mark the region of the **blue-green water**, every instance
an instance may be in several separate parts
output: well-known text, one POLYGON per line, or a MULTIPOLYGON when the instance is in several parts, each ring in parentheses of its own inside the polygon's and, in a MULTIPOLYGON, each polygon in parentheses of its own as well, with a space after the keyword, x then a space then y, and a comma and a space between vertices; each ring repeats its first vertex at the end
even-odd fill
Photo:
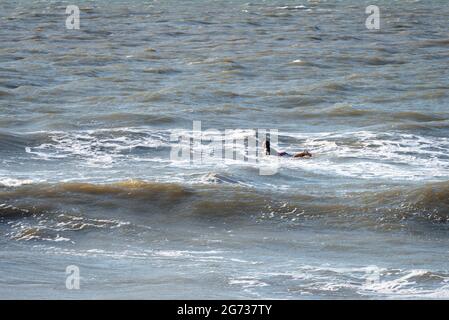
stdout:
POLYGON ((444 1, 375 1, 380 10, 380 30, 368 30, 365 25, 367 1, 72 1, 3 1, 0 5, 0 298, 281 298, 292 299, 357 298, 447 298, 449 275, 448 253, 449 181, 449 65, 448 4, 444 1), (170 158, 171 134, 191 134, 193 121, 201 121, 202 129, 235 129, 235 138, 247 138, 250 129, 278 129, 278 149, 291 153, 308 149, 315 155, 310 159, 281 158, 276 175, 259 175, 259 163, 218 160, 191 163, 170 158), (80 30, 66 30, 66 5, 80 5, 80 30), (80 290, 66 290, 66 266, 78 265, 81 277, 80 290))

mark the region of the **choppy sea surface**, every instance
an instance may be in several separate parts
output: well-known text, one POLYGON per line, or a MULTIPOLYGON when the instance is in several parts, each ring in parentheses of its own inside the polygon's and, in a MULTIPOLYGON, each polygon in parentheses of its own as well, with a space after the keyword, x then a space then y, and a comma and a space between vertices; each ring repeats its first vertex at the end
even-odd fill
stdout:
POLYGON ((380 31, 365 28, 367 1, 70 1, 0 1, 0 298, 176 298, 385 299, 449 298, 449 10, 448 1, 376 1, 381 13, 380 31), (278 148, 291 153, 307 149, 315 155, 312 159, 281 159, 277 175, 260 176, 258 164, 241 161, 207 161, 196 163, 172 160, 170 134, 191 134, 193 121, 201 121, 203 129, 235 129, 237 138, 245 138, 253 128, 278 129, 278 148), (80 30, 66 30, 66 5, 77 4, 81 12, 80 30), (75 265, 80 269, 80 290, 66 289, 66 266, 75 265))

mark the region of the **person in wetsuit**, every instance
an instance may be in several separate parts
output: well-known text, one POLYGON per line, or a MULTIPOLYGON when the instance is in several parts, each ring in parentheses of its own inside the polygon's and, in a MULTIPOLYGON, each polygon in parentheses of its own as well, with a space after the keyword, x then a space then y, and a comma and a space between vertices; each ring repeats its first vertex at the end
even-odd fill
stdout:
POLYGON ((267 155, 271 155, 272 151, 276 153, 276 155, 282 157, 286 157, 301 158, 308 157, 308 158, 312 157, 312 154, 307 150, 304 151, 299 153, 296 153, 292 155, 286 152, 280 152, 270 146, 270 141, 269 139, 265 139, 263 146, 264 144, 265 154, 267 155))

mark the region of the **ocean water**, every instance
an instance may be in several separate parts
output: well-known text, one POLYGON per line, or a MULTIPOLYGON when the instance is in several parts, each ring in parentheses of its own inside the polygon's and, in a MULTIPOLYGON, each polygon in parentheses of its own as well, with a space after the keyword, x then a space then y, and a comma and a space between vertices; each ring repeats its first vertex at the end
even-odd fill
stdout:
POLYGON ((375 1, 380 9, 380 30, 368 30, 365 25, 367 1, 173 1, 0 1, 0 299, 94 298, 307 299, 449 299, 449 46, 448 1, 375 1), (169 155, 175 144, 169 137, 173 134, 192 135, 193 121, 201 121, 202 129, 233 130, 236 138, 246 138, 253 129, 278 129, 277 148, 291 153, 308 149, 315 155, 310 159, 281 158, 276 175, 260 175, 260 163, 218 160, 198 162, 178 161, 169 155), (66 5, 77 4, 81 10, 80 30, 66 30, 66 5), (77 266, 80 274, 80 289, 66 289, 66 266, 77 266))

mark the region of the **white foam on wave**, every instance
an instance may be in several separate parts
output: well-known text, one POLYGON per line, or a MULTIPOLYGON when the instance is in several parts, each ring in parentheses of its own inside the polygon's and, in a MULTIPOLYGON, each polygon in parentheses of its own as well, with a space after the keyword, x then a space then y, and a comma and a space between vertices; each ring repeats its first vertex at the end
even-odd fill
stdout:
MULTIPOLYGON (((130 222, 118 220, 119 219, 99 219, 73 215, 69 214, 60 214, 54 217, 50 217, 42 214, 40 215, 32 215, 33 219, 21 220, 8 224, 10 230, 6 234, 6 236, 13 240, 22 241, 28 241, 32 240, 41 241, 64 242, 69 241, 74 242, 69 238, 66 235, 74 231, 79 231, 89 229, 111 230, 125 226, 130 225, 130 222)), ((0 208, 11 208, 11 205, 0 204, 0 208)), ((23 210, 23 212, 28 212, 27 210, 23 210)))
POLYGON ((246 288, 263 287, 268 286, 270 285, 266 283, 257 279, 249 277, 237 277, 239 278, 234 278, 229 280, 229 284, 232 285, 238 285, 244 287, 242 288, 246 288))
POLYGON ((207 250, 203 251, 189 250, 147 250, 145 251, 154 257, 160 258, 179 259, 183 259, 192 260, 196 262, 223 262, 226 258, 220 254, 224 252, 220 250, 207 250))
MULTIPOLYGON (((282 166, 293 168, 299 168, 317 173, 330 174, 368 179, 373 178, 388 178, 393 179, 416 180, 436 179, 449 177, 449 158, 447 154, 449 147, 449 138, 443 137, 424 137, 416 135, 391 132, 383 133, 364 131, 357 132, 337 133, 302 134, 288 133, 284 135, 302 140, 301 148, 308 149, 315 155, 315 160, 299 161, 295 160, 285 161, 282 166)), ((294 147, 288 146, 287 151, 294 152, 294 147)))
MULTIPOLYGON (((333 175, 366 179, 379 178, 402 180, 421 180, 444 179, 449 177, 449 138, 424 136, 394 132, 384 132, 359 131, 351 132, 291 133, 280 132, 280 145, 274 148, 293 154, 308 148, 315 156, 311 159, 280 158, 280 169, 304 170, 316 174, 333 175), (289 145, 281 144, 289 138, 289 145), (292 143, 292 138, 298 141, 292 143)), ((63 158, 73 159, 87 166, 106 168, 113 168, 121 163, 127 165, 133 162, 152 163, 152 168, 168 166, 195 171, 223 172, 222 169, 247 167, 257 169, 271 165, 275 166, 272 157, 256 156, 256 149, 237 148, 234 160, 224 156, 218 158, 213 156, 215 145, 207 143, 193 145, 192 156, 200 161, 181 158, 176 159, 170 158, 170 151, 173 146, 190 148, 190 139, 199 133, 186 129, 160 130, 144 128, 117 128, 68 132, 48 132, 51 141, 34 147, 27 147, 27 152, 40 159, 49 160, 57 160, 63 158), (181 141, 170 141, 170 135, 186 137, 181 141), (163 147, 164 153, 153 153, 163 147), (134 152, 137 148, 143 148, 142 151, 134 152)), ((221 141, 223 147, 230 149, 232 140, 243 141, 254 134, 253 129, 232 130, 225 142, 221 131, 213 132, 203 131, 203 142, 209 139, 221 141)), ((156 179, 163 170, 154 173, 156 179)), ((186 182, 192 182, 187 175, 186 182)), ((205 183, 199 179, 195 183, 205 183)))
MULTIPOLYGON (((327 265, 316 266, 310 265, 302 265, 288 271, 257 272, 246 276, 239 277, 243 279, 250 279, 252 283, 266 283, 273 286, 283 283, 296 288, 299 294, 328 295, 330 291, 334 294, 342 293, 346 296, 348 291, 361 296, 388 299, 401 298, 422 298, 443 299, 449 297, 449 275, 435 273, 429 270, 419 269, 413 269, 407 270, 383 268, 376 266, 346 267, 334 267, 327 265)), ((246 282, 233 282, 245 286, 246 282)))
POLYGON ((130 151, 138 148, 156 148, 169 146, 169 133, 166 131, 161 131, 149 130, 141 128, 116 128, 114 129, 105 129, 65 132, 58 131, 46 132, 51 141, 34 147, 27 147, 26 152, 35 156, 39 159, 48 160, 72 158, 82 161, 89 166, 111 167, 118 160, 122 160, 126 158, 126 151, 130 151))
POLYGON ((276 9, 281 10, 294 10, 303 9, 307 9, 307 7, 303 5, 290 6, 286 5, 287 6, 280 6, 276 7, 276 9))
POLYGON ((5 178, 0 177, 0 186, 9 187, 20 187, 18 186, 33 184, 34 182, 33 180, 29 179, 21 179, 5 177, 5 178))

